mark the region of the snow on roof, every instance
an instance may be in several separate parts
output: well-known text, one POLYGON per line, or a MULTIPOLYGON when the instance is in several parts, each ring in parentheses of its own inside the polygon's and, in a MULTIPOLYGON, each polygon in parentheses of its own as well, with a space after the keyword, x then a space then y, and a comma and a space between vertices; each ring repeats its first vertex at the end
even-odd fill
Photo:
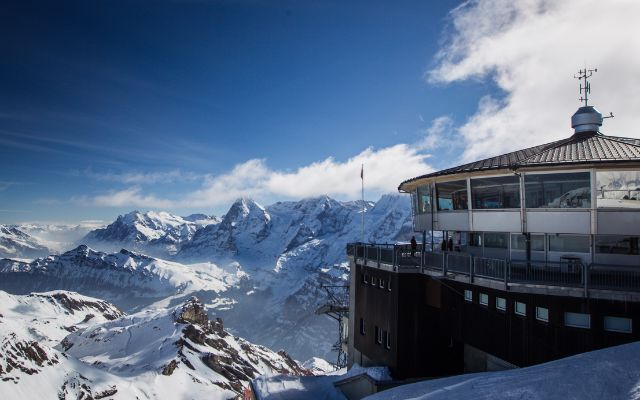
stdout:
POLYGON ((424 399, 434 400, 443 399, 451 400, 462 399, 572 399, 588 400, 593 399, 640 399, 640 342, 633 343, 582 354, 530 367, 505 371, 470 374, 428 381, 402 386, 375 394, 365 398, 369 400, 424 399))

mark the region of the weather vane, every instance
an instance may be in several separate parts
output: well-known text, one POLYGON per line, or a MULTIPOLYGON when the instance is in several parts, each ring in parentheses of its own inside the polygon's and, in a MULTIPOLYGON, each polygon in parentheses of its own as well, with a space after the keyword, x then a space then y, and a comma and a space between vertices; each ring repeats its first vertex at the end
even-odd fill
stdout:
POLYGON ((577 75, 574 75, 574 78, 581 80, 585 82, 580 84, 580 94, 582 95, 578 101, 584 102, 584 107, 588 106, 588 95, 590 92, 590 84, 587 79, 592 76, 594 72, 597 72, 597 68, 593 69, 588 69, 585 67, 584 69, 580 69, 577 75))

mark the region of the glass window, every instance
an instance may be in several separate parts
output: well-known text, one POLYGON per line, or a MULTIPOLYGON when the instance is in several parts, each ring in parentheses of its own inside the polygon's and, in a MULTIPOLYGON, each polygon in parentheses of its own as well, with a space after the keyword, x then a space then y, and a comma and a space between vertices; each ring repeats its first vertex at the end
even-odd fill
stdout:
POLYGON ((480 293, 479 298, 479 303, 482 305, 488 305, 488 295, 484 293, 480 293))
POLYGON ((549 320, 549 312, 547 308, 541 307, 536 307, 536 319, 540 320, 541 321, 548 322, 549 320))
POLYGON ((473 299, 473 294, 471 290, 465 290, 464 293, 464 299, 467 301, 471 302, 473 299))
POLYGON ((386 333, 385 347, 388 349, 391 349, 391 345, 390 334, 391 333, 387 332, 386 333))
POLYGON ((567 326, 583 328, 590 328, 590 315, 588 314, 579 313, 565 312, 565 325, 567 326))
POLYGON ((640 208, 640 171, 598 171, 596 174, 596 199, 597 207, 626 208, 640 208))
MULTIPOLYGON (((511 246, 513 250, 519 250, 526 251, 526 235, 520 234, 511 234, 511 246)), ((539 235, 530 234, 530 241, 531 251, 544 251, 544 235, 539 235)))
POLYGON ((506 310, 506 298, 496 297, 496 308, 503 311, 506 310))
POLYGON ((385 280, 381 278, 379 281, 379 288, 384 289, 385 287, 385 280))
POLYGON ((520 208, 520 185, 518 176, 514 175, 512 176, 471 179, 471 188, 473 209, 493 209, 516 208, 520 208))
POLYGON ((391 279, 387 280, 387 290, 390 291, 391 291, 391 279))
POLYGON ((527 208, 589 208, 591 199, 590 178, 590 172, 580 172, 578 173, 531 174, 525 174, 525 196, 527 208))
POLYGON ((589 253, 590 249, 589 248, 589 236, 571 235, 549 235, 549 251, 562 252, 568 252, 589 253))
POLYGON ((360 318, 360 332, 362 335, 366 334, 365 325, 365 320, 362 318, 360 318))
POLYGON ((413 215, 417 215, 419 212, 418 200, 417 191, 415 192, 411 192, 411 202, 413 215))
POLYGON ((368 275, 366 274, 362 274, 362 282, 366 284, 368 283, 368 275))
POLYGON ((418 214, 431 213, 431 201, 430 188, 427 186, 422 186, 417 189, 418 197, 418 214))
POLYGON ((630 318, 626 318, 609 316, 604 316, 604 330, 609 331, 627 333, 632 333, 632 321, 630 318))
POLYGON ((595 249, 596 253, 609 254, 614 254, 639 255, 639 237, 617 236, 606 236, 598 235, 595 239, 595 249))
POLYGON ((484 241, 485 239, 484 246, 486 248, 501 248, 508 249, 508 233, 494 233, 484 232, 484 241))
POLYGON ((467 187, 466 180, 459 180, 461 181, 456 181, 441 183, 437 183, 436 187, 438 210, 464 210, 468 209, 467 198, 467 187))
POLYGON ((382 344, 382 329, 377 326, 375 326, 375 333, 376 341, 378 344, 382 344))
POLYGON ((517 302, 516 300, 515 305, 515 314, 526 316, 526 304, 522 302, 517 302))
POLYGON ((482 233, 470 233, 470 237, 469 246, 474 247, 482 247, 482 233))

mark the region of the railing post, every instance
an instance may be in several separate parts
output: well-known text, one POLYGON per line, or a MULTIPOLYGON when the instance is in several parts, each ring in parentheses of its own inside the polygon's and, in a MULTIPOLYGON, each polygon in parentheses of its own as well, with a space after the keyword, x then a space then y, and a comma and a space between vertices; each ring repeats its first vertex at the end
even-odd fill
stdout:
POLYGON ((447 274, 447 270, 448 270, 447 266, 448 260, 446 256, 446 252, 442 252, 442 256, 443 262, 442 261, 443 269, 443 274, 446 278, 447 274))
POLYGON ((504 281, 505 291, 509 290, 508 289, 508 270, 510 270, 510 262, 506 261, 505 260, 504 277, 504 281))
POLYGON ((583 277, 584 295, 585 297, 589 297, 588 294, 588 290, 589 290, 588 286, 589 274, 589 265, 583 265, 582 272, 583 277))
POLYGON ((380 268, 381 262, 381 247, 379 246, 377 246, 377 267, 380 268))

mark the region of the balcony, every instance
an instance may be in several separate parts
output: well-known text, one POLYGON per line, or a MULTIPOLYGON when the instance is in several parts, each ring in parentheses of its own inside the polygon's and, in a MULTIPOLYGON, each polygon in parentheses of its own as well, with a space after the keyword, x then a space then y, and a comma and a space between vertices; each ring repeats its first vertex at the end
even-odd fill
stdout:
POLYGON ((399 273, 423 273, 440 279, 445 278, 503 290, 567 295, 577 297, 591 297, 625 299, 632 297, 640 299, 640 267, 596 264, 584 264, 578 260, 568 260, 564 262, 549 262, 496 259, 473 256, 469 254, 457 252, 440 252, 420 251, 420 247, 412 253, 410 245, 350 243, 347 247, 347 254, 359 264, 376 268, 384 269, 399 273))

